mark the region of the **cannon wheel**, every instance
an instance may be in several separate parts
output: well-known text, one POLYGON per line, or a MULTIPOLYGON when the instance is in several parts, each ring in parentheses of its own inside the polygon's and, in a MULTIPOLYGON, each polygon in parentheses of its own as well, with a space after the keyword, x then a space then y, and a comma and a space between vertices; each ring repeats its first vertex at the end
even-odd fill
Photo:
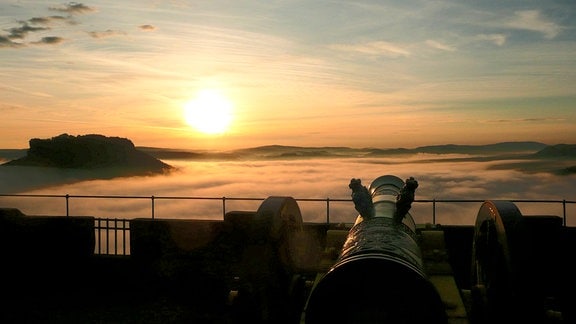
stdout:
POLYGON ((299 262, 298 241, 303 231, 303 222, 300 210, 296 201, 291 197, 272 196, 264 200, 254 215, 248 244, 243 253, 240 277, 246 287, 239 292, 240 299, 244 300, 244 304, 238 307, 244 308, 242 316, 246 315, 249 317, 239 317, 237 322, 268 323, 278 323, 282 324, 295 323, 300 319, 300 313, 295 310, 296 306, 303 303, 293 299, 293 293, 305 283, 298 279, 297 272, 299 262))
POLYGON ((255 223, 265 226, 265 230, 266 240, 274 245, 277 250, 277 254, 281 264, 287 271, 291 272, 298 268, 298 258, 297 253, 299 250, 297 246, 297 239, 302 232, 303 228, 303 221, 299 207, 295 199, 291 197, 276 197, 272 196, 264 200, 256 212, 255 223))
POLYGON ((506 322, 510 320, 518 320, 528 315, 530 307, 528 303, 530 294, 528 289, 529 283, 529 255, 530 251, 528 233, 525 227, 522 214, 514 203, 506 201, 486 201, 481 207, 476 218, 472 250, 472 272, 471 276, 472 294, 471 317, 475 323, 481 323, 506 322))

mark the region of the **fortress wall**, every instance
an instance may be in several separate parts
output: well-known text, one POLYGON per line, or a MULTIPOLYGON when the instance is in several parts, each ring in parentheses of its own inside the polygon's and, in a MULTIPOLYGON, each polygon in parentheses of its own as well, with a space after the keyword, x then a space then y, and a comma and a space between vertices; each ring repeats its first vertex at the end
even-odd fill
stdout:
POLYGON ((0 208, 0 255, 5 257, 9 256, 29 259, 38 258, 44 260, 57 260, 61 261, 69 260, 84 259, 92 256, 95 244, 94 217, 88 216, 28 216, 13 208, 0 208))

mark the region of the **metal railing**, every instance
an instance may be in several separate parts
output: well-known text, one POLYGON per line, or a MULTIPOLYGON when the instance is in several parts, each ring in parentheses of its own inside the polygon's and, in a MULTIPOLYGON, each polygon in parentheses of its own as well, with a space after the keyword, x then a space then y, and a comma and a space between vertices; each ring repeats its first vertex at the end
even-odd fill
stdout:
MULTIPOLYGON (((95 253, 105 255, 126 255, 130 254, 129 244, 130 226, 130 221, 127 219, 113 218, 95 218, 95 228, 96 240, 95 253)), ((66 217, 70 217, 70 200, 78 198, 87 199, 137 199, 150 201, 150 217, 155 220, 155 202, 158 200, 212 200, 221 201, 221 213, 223 218, 227 211, 227 201, 264 201, 265 198, 216 197, 172 196, 130 196, 108 195, 74 195, 66 194, 62 195, 42 194, 0 194, 1 197, 40 198, 57 198, 64 199, 65 203, 66 217)), ((436 224, 437 220, 437 208, 438 203, 482 203, 486 201, 485 199, 418 199, 413 202, 416 204, 432 204, 432 224, 436 224)), ((562 208, 562 213, 563 225, 566 226, 567 218, 567 205, 572 204, 576 204, 576 201, 566 200, 541 200, 511 199, 510 202, 517 203, 546 203, 561 204, 562 208)), ((351 202, 351 199, 317 198, 293 198, 297 201, 302 202, 316 202, 325 203, 326 214, 325 223, 331 224, 330 204, 336 202, 351 202)))
POLYGON ((130 255, 129 247, 130 221, 127 219, 95 218, 95 249, 94 253, 101 255, 130 255))

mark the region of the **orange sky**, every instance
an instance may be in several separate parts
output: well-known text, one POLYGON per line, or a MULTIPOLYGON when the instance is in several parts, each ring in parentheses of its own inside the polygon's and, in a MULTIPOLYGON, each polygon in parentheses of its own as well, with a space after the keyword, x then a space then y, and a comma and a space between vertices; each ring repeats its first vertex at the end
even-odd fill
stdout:
POLYGON ((576 142, 576 60, 575 7, 570 4, 537 1, 464 3, 446 1, 424 2, 378 1, 286 3, 215 1, 200 3, 180 1, 126 1, 55 2, 14 0, 0 3, 0 112, 2 116, 0 148, 27 148, 29 138, 48 138, 64 133, 79 135, 94 133, 130 138, 136 145, 196 149, 230 149, 272 144, 311 146, 406 147, 445 143, 478 144, 508 141, 538 141, 551 144, 576 142), (221 134, 209 135, 195 130, 185 120, 185 105, 204 89, 216 89, 233 104, 231 126, 221 134))

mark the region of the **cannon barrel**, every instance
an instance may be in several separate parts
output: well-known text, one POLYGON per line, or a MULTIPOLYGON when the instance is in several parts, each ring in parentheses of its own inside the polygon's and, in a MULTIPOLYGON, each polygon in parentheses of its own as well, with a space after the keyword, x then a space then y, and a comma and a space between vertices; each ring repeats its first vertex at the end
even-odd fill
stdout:
POLYGON ((305 323, 447 323, 447 318, 443 303, 435 288, 424 273, 420 248, 418 242, 414 221, 406 209, 399 206, 399 197, 405 187, 404 181, 394 175, 384 175, 374 180, 371 184, 369 190, 372 202, 371 211, 360 214, 350 230, 338 258, 334 264, 316 284, 311 293, 306 308, 305 323))

